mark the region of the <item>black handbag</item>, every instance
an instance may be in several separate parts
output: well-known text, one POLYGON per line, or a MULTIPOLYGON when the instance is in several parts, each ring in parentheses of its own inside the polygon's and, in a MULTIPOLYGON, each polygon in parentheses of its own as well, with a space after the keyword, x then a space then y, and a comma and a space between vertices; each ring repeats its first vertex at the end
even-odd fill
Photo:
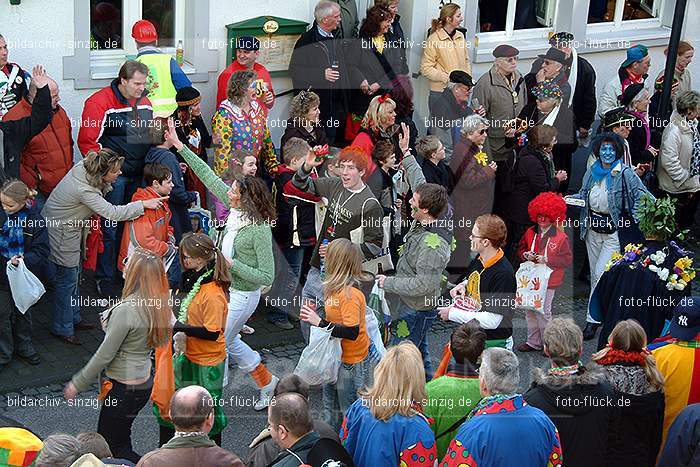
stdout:
POLYGON ((590 229, 597 233, 604 234, 612 234, 617 230, 612 218, 609 214, 603 214, 589 209, 589 223, 590 229))
POLYGON ((625 246, 631 243, 636 244, 643 243, 645 238, 631 212, 632 211, 631 206, 629 210, 627 206, 628 191, 626 181, 624 175, 625 170, 630 170, 626 168, 619 174, 622 178, 622 205, 617 232, 620 246, 620 251, 624 253, 625 246))

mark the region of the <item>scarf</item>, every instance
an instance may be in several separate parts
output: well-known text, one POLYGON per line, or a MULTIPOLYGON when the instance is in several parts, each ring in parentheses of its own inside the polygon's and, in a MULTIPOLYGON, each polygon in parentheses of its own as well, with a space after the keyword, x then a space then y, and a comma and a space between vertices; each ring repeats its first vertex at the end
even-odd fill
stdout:
POLYGON ((576 374, 580 372, 583 367, 580 361, 575 364, 567 366, 559 367, 552 367, 547 370, 547 375, 556 377, 561 376, 568 376, 576 374))
POLYGON ((601 162, 598 158, 591 167, 591 177, 595 183, 597 183, 604 179, 606 180, 606 187, 610 187, 612 180, 612 170, 613 166, 607 169, 602 166, 601 162))
POLYGON ((251 224, 250 220, 237 208, 231 208, 226 221, 226 231, 222 242, 221 249, 223 255, 227 258, 233 259, 235 254, 234 241, 240 230, 244 227, 251 224))
POLYGON ((555 121, 558 115, 559 111, 561 107, 561 104, 559 104, 545 117, 543 122, 541 123, 548 125, 553 126, 555 125, 555 121))
POLYGON ((692 122, 688 122, 692 129, 693 133, 693 142, 692 153, 690 163, 690 170, 689 172, 691 177, 700 174, 700 132, 697 125, 697 119, 692 122))
POLYGON ((26 224, 27 214, 25 208, 18 212, 7 217, 0 233, 0 255, 5 258, 11 258, 15 256, 24 254, 24 227, 26 224))
POLYGON ((571 88, 571 91, 569 99, 569 107, 573 106, 573 100, 577 82, 577 69, 578 67, 577 52, 572 46, 571 51, 572 63, 570 69, 568 80, 571 88))
POLYGON ((526 402, 522 399, 522 395, 518 394, 494 394, 494 395, 483 397, 469 413, 466 420, 470 420, 475 416, 481 415, 487 413, 494 413, 504 411, 508 410, 501 410, 500 406, 507 405, 512 405, 514 408, 518 405, 526 405, 526 402), (490 411, 489 408, 492 404, 498 404, 499 408, 494 411, 490 411), (520 404, 516 403, 520 401, 520 404))
POLYGON ((646 349, 640 352, 630 352, 611 348, 606 354, 606 355, 596 361, 597 364, 602 365, 625 364, 633 364, 639 366, 645 366, 646 362, 645 356, 650 354, 646 349))

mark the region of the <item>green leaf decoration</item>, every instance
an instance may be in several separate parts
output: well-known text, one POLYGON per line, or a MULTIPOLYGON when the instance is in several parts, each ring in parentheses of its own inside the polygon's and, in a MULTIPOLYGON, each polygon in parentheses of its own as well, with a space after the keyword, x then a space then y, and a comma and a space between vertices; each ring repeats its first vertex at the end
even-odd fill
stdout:
POLYGON ((451 252, 453 252, 455 251, 457 247, 457 243, 455 238, 453 237, 452 239, 450 249, 451 247, 451 252))
POLYGON ((436 233, 429 233, 424 239, 425 244, 429 247, 433 249, 435 249, 439 248, 440 244, 440 238, 438 234, 436 233))
POLYGON ((397 248, 398 254, 399 256, 403 255, 404 249, 404 244, 402 244, 397 248))
MULTIPOLYGON (((643 195, 638 204, 637 213, 639 217, 639 228, 647 239, 655 239, 661 241, 665 241, 672 237, 678 228, 675 219, 676 201, 669 197, 657 198, 654 202, 647 194, 643 195)), ((682 234, 678 237, 682 239, 682 234)))
POLYGON ((405 320, 401 320, 398 324, 396 329, 396 333, 399 338, 405 338, 409 336, 410 332, 407 324, 405 320))

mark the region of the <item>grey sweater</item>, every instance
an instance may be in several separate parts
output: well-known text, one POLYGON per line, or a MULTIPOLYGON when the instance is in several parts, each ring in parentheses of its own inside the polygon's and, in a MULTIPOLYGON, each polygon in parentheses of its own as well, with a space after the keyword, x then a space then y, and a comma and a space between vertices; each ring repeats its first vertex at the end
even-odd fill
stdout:
POLYGON ((448 229, 440 224, 445 220, 439 220, 431 225, 425 226, 414 221, 410 230, 406 236, 396 268, 395 276, 385 278, 384 289, 388 292, 399 295, 402 301, 413 310, 422 311, 427 311, 435 308, 437 300, 442 291, 441 283, 442 279, 442 274, 450 259, 451 251, 452 236, 448 229))
POLYGON ((78 391, 86 391, 98 378, 103 369, 107 377, 120 381, 136 380, 143 379, 149 376, 151 370, 150 349, 147 343, 148 339, 148 325, 143 319, 135 306, 136 297, 130 297, 103 312, 103 326, 105 333, 104 340, 91 359, 83 369, 73 376, 72 381, 78 391))

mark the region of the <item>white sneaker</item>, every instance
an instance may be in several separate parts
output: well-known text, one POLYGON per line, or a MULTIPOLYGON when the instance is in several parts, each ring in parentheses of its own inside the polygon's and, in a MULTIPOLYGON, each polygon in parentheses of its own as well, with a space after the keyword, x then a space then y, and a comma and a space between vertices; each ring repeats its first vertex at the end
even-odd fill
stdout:
POLYGON ((260 389, 260 395, 259 399, 255 402, 254 406, 254 410, 261 411, 265 409, 269 404, 270 400, 272 397, 277 384, 279 382, 279 378, 273 374, 271 381, 267 385, 260 389))
POLYGON ((255 329, 250 326, 246 325, 243 325, 240 332, 243 334, 249 335, 254 333, 255 331, 255 329))

